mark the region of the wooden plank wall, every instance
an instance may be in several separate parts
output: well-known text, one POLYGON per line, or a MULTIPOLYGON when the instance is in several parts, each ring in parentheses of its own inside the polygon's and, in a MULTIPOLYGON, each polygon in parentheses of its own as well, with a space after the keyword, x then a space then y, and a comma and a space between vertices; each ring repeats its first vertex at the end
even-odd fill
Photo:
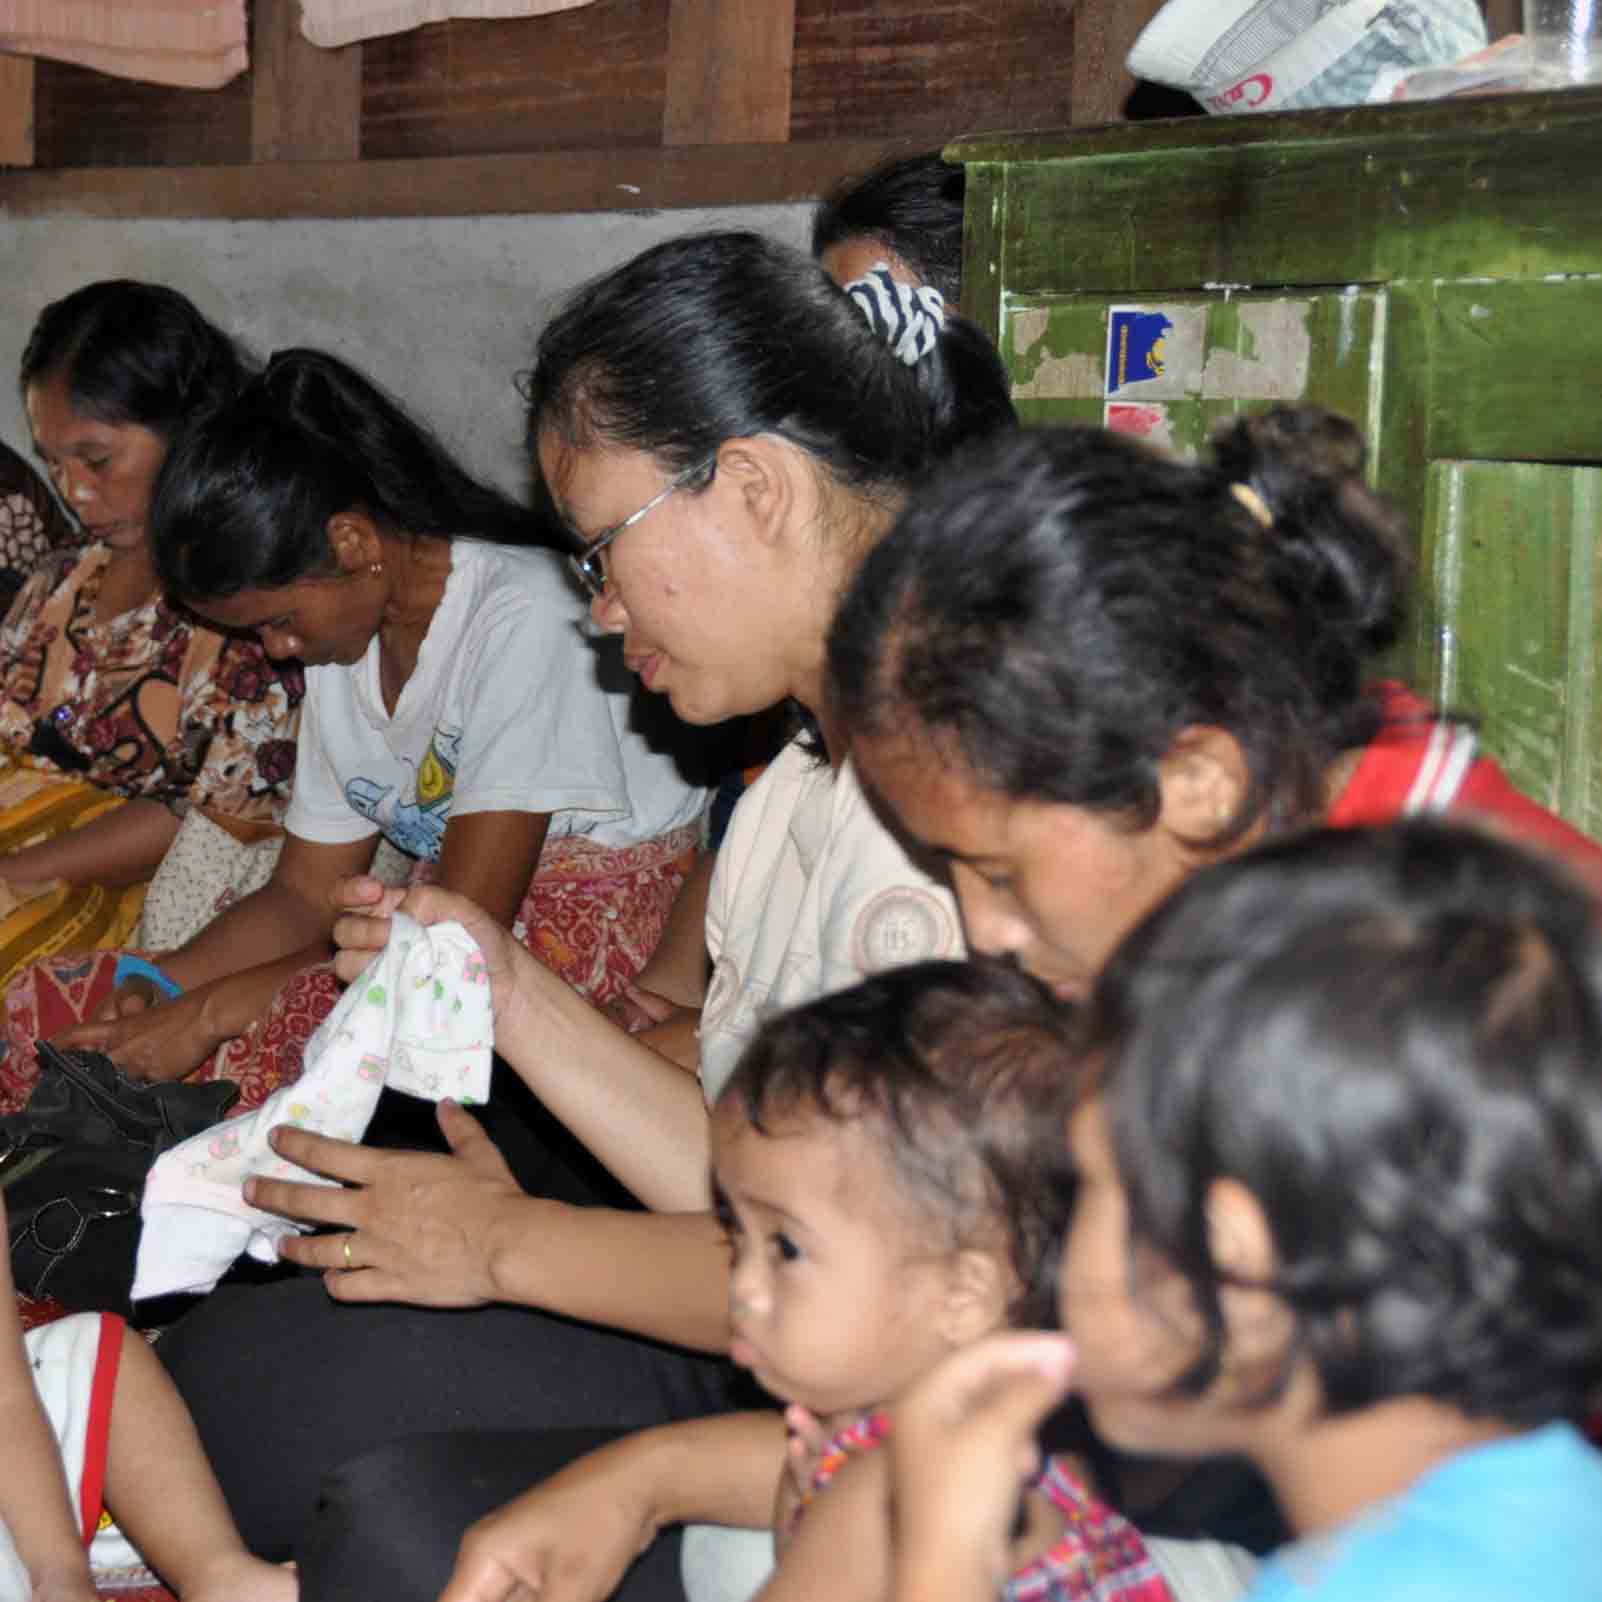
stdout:
POLYGON ((366 159, 493 154, 559 149, 594 149, 661 145, 672 0, 599 0, 594 4, 521 21, 452 22, 372 40, 362 45, 361 153, 366 159))
MULTIPOLYGON (((37 113, 33 163, 44 168, 246 163, 253 160, 382 159, 872 137, 934 143, 980 126, 1057 126, 1071 117, 1073 0, 1000 0, 979 8, 964 0, 604 0, 573 10, 516 21, 452 21, 325 53, 299 39, 294 0, 256 0, 251 74, 216 92, 185 91, 134 83, 43 59, 32 70, 37 113)), ((26 148, 14 140, 3 159, 26 161, 26 148)), ((1107 0, 1084 0, 1092 12, 1107 0)))
POLYGON ((34 161, 34 96, 35 74, 33 60, 21 57, 0 55, 0 166, 29 166, 34 161))
POLYGON ((363 65, 361 48, 353 46, 325 51, 309 44, 298 30, 295 5, 257 5, 252 17, 250 159, 255 162, 358 159, 359 155, 361 97, 363 65))
MULTIPOLYGON (((605 166, 609 153, 656 153, 641 171, 668 175, 641 204, 742 199, 719 175, 720 149, 757 174, 764 168, 744 147, 785 143, 784 183, 817 186, 840 172, 832 146, 917 149, 977 130, 1027 130, 1118 119, 1134 86, 1121 63, 1157 0, 777 0, 605 0, 535 19, 447 22, 328 53, 300 38, 296 0, 253 0, 251 73, 216 91, 184 91, 121 80, 61 63, 0 56, 0 166, 32 167, 50 182, 16 189, 0 175, 0 204, 33 211, 80 196, 92 211, 144 204, 151 187, 137 184, 120 202, 110 191, 114 168, 200 170, 170 191, 205 196, 173 207, 229 205, 230 182, 213 170, 255 164, 334 163, 318 186, 343 215, 361 208, 353 167, 372 162, 445 160, 438 182, 461 185, 451 159, 576 153, 605 166)), ((232 185, 242 214, 259 214, 254 196, 291 208, 304 188, 292 174, 259 172, 232 185)), ((557 164, 535 160, 517 210, 571 204, 571 189, 557 164)), ((413 210, 458 210, 454 188, 428 192, 435 179, 420 170, 413 210)), ((1485 0, 1494 34, 1517 24, 1518 0, 1485 0)), ((480 191, 499 192, 500 176, 480 167, 472 172, 480 191)), ((748 198, 784 198, 777 177, 748 198)))

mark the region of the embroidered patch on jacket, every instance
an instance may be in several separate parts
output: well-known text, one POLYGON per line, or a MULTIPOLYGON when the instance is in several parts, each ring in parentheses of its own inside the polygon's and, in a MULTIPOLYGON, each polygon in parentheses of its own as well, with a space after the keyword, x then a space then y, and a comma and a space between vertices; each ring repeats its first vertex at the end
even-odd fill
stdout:
POLYGON ((853 960, 859 972, 867 974, 921 960, 960 955, 960 945, 955 921, 942 901, 930 891, 903 886, 883 890, 860 912, 852 936, 853 960))

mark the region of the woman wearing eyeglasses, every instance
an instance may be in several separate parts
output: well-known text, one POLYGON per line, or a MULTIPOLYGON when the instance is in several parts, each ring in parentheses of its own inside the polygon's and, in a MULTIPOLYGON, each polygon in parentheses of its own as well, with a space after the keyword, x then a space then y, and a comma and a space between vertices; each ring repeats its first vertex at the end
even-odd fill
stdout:
POLYGON ((583 605, 559 555, 533 543, 550 537, 532 515, 466 475, 423 429, 358 373, 332 356, 308 350, 280 353, 236 400, 175 445, 157 486, 152 511, 156 558, 167 591, 216 627, 257 635, 270 657, 304 662, 308 688, 286 843, 270 882, 220 915, 187 945, 159 957, 159 972, 125 979, 101 1013, 60 1038, 106 1051, 135 1078, 173 1079, 197 1070, 241 1079, 249 1106, 299 1070, 299 1045, 330 1005, 337 986, 328 968, 299 972, 327 955, 334 910, 328 888, 344 875, 366 872, 381 835, 416 865, 416 872, 471 897, 498 926, 517 932, 580 996, 606 1001, 648 957, 695 843, 706 793, 683 776, 672 745, 693 757, 681 729, 663 728, 651 745, 616 647, 582 636, 583 605))
MULTIPOLYGON (((289 1250, 326 1277, 218 1293, 162 1341, 241 1524, 260 1551, 298 1558, 306 1602, 358 1594, 434 1602, 468 1523, 594 1441, 589 1428, 620 1430, 726 1408, 743 1393, 728 1363, 657 1343, 721 1354, 727 1347, 728 1249, 709 1205, 707 1108, 764 1010, 836 989, 879 967, 961 950, 954 905, 880 825, 851 775, 822 697, 826 634, 837 597, 924 470, 957 445, 1013 423, 1004 373, 992 347, 937 300, 877 278, 844 292, 805 256, 753 234, 721 233, 667 242, 591 284, 542 333, 529 389, 531 430, 545 490, 568 529, 597 625, 620 640, 625 663, 683 719, 704 725, 792 700, 810 725, 742 798, 721 849, 705 932, 713 973, 700 1026, 698 1080, 563 990, 461 898, 419 889, 407 905, 421 916, 468 918, 489 960, 498 1050, 543 1102, 651 1211, 579 1208, 523 1194, 470 1118, 442 1107, 451 1156, 283 1142, 292 1159, 353 1188, 252 1184, 255 1203, 336 1227, 289 1250), (297 1373, 262 1379, 248 1353, 316 1351, 316 1384, 297 1373), (255 1397, 247 1419, 236 1406, 240 1385, 255 1397)), ((349 898, 375 914, 349 937, 381 943, 393 899, 369 881, 349 898)), ((639 1565, 636 1582, 678 1588, 671 1550, 639 1565)))

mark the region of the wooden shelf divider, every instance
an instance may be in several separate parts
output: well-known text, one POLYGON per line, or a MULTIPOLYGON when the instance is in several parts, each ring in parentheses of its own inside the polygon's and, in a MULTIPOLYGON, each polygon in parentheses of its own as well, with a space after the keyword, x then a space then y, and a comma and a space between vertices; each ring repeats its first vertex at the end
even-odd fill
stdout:
POLYGON ((865 169, 897 147, 891 140, 851 139, 788 144, 765 143, 541 152, 536 154, 384 161, 280 161, 221 166, 108 167, 0 172, 0 216, 71 215, 126 218, 361 218, 645 210, 810 201, 847 174, 865 169))

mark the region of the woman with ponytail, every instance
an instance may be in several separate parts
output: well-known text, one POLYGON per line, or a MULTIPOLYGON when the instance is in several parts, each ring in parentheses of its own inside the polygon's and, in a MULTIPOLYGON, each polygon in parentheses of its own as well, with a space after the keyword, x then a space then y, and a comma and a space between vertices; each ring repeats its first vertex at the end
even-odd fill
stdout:
POLYGON ((1124 436, 1093 429, 1035 430, 971 455, 934 480, 863 566, 835 619, 830 644, 830 697, 852 737, 853 760, 913 840, 948 863, 971 946, 1013 959, 1069 996, 1082 995, 1123 933, 1197 867, 1294 828, 1375 825, 1422 813, 1472 816, 1549 848, 1602 887, 1602 848, 1514 789, 1463 722, 1438 717, 1402 683, 1371 677, 1376 659, 1399 639, 1411 570, 1395 513, 1363 482, 1363 442, 1352 424, 1318 407, 1283 407, 1235 421, 1215 439, 1210 463, 1181 463, 1124 436))
MULTIPOLYGON (((550 1110, 649 1210, 571 1206, 523 1193, 470 1119, 442 1110, 451 1156, 380 1151, 280 1134, 284 1155, 351 1188, 252 1183, 254 1203, 337 1227, 290 1243, 288 1253, 325 1275, 219 1293, 166 1335, 162 1352, 191 1405, 235 1511, 261 1550, 296 1557, 307 1602, 362 1594, 433 1602, 448 1580, 463 1527, 606 1431, 724 1410, 744 1391, 727 1360, 728 1251, 709 1198, 709 1105, 765 1010, 841 988, 874 969, 961 949, 953 903, 904 854, 857 789, 823 696, 824 641, 837 597, 926 471, 950 448, 1012 424, 1004 372, 992 348, 937 300, 880 283, 844 292, 803 255, 749 233, 722 233, 668 241, 583 288, 541 334, 529 386, 531 444, 598 627, 621 642, 624 662, 684 720, 703 725, 791 700, 804 729, 741 799, 720 852, 706 928, 711 977, 692 1075, 561 986, 466 898, 431 887, 411 890, 403 905, 423 921, 462 918, 488 958, 499 1053, 550 1110), (316 1351, 317 1384, 290 1367, 264 1380, 250 1353, 316 1351), (247 1419, 236 1405, 240 1385, 256 1397, 247 1419)), ((397 895, 368 880, 347 888, 346 940, 382 944, 397 895)), ((674 1549, 663 1542, 635 1582, 678 1589, 674 1549)), ((757 1424, 781 1442, 776 1415, 757 1424)))
POLYGON ((326 962, 335 910, 328 886, 368 870, 381 835, 412 864, 412 871, 472 897, 498 926, 521 937, 583 995, 605 1001, 648 956, 691 852, 706 797, 670 751, 634 728, 631 686, 614 654, 581 638, 582 604, 535 516, 468 476, 421 426, 360 374, 333 356, 299 349, 279 354, 236 398, 190 429, 165 461, 151 510, 157 566, 169 594, 215 626, 259 639, 270 660, 304 663, 308 693, 284 848, 267 884, 226 909, 191 940, 122 982, 96 1018, 60 1036, 63 1043, 103 1050, 134 1078, 171 1080, 196 1072, 241 1080, 247 1108, 299 1071, 299 1049, 338 988, 326 962))
MULTIPOLYGON (((288 796, 300 686, 299 670, 278 672, 254 641, 228 638, 171 605, 161 593, 149 530, 149 503, 160 467, 185 426, 235 395, 250 371, 237 347, 181 294, 161 286, 114 279, 90 284, 43 309, 24 349, 19 378, 34 445, 88 546, 60 549, 28 576, 0 625, 0 743, 6 772, 0 795, 0 987, 36 958, 122 944, 135 930, 149 880, 184 825, 249 839, 274 834, 288 796)), ((25 1093, 8 1053, 0 1061, 6 1111, 25 1093)))

